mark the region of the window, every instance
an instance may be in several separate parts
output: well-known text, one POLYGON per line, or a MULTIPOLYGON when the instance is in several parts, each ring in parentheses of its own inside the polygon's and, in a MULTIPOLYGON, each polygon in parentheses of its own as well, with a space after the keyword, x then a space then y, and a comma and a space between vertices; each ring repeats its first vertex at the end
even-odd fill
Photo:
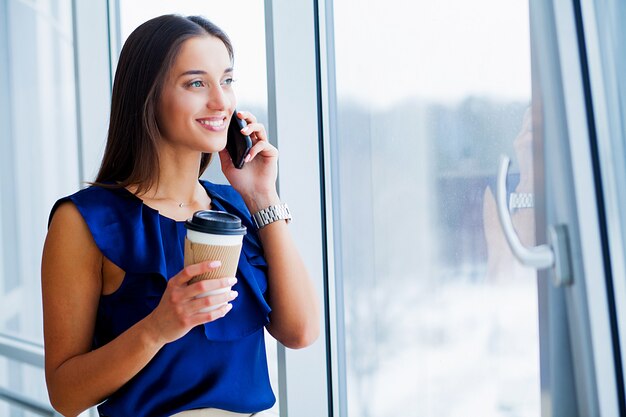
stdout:
MULTIPOLYGON (((341 410, 345 416, 537 416, 540 412, 539 355, 536 271, 521 266, 511 254, 501 232, 495 209, 495 181, 499 155, 505 152, 516 161, 507 180, 512 201, 531 197, 533 189, 530 65, 528 6, 523 2, 505 3, 487 0, 420 3, 398 0, 385 3, 344 1, 333 2, 337 131, 331 142, 333 201, 335 208, 335 274, 343 296, 337 301, 345 328, 342 377, 347 399, 341 410)), ((527 245, 534 245, 534 219, 532 205, 517 203, 511 210, 518 232, 527 245)))
MULTIPOLYGON (((72 8, 70 0, 30 2, 0 1, 0 25, 3 29, 0 33, 0 87, 4 93, 0 98, 0 203, 0 333, 42 345, 42 325, 40 275, 40 262, 49 211, 56 199, 75 190, 79 182, 72 20, 72 8)), ((0 363, 0 385, 46 404, 47 398, 42 370, 3 359, 0 363)), ((0 402, 0 415, 10 415, 8 405, 0 402)))

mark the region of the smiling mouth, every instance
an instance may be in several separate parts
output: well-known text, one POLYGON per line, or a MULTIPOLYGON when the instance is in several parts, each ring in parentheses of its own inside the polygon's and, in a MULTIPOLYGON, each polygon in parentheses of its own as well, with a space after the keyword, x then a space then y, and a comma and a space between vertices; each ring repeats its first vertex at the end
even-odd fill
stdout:
POLYGON ((205 126, 214 127, 214 128, 221 127, 225 124, 225 119, 221 119, 223 120, 198 120, 199 123, 205 126))
POLYGON ((215 132, 219 132, 224 130, 226 126, 226 118, 221 118, 211 117, 213 118, 199 119, 195 119, 201 126, 204 129, 215 132))

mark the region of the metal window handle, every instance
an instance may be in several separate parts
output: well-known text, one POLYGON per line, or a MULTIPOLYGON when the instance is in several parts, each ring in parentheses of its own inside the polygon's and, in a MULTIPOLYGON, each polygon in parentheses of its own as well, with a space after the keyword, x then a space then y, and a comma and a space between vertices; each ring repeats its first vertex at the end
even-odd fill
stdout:
POLYGON ((537 269, 543 269, 552 267, 555 263, 555 256, 551 247, 545 244, 530 248, 525 247, 521 242, 513 226, 506 199, 507 194, 506 183, 510 162, 510 158, 503 154, 500 158, 497 180, 496 193, 496 200, 498 216, 506 239, 514 255, 523 265, 533 267, 537 269))
POLYGON ((497 179, 496 194, 496 201, 498 216, 506 239, 513 254, 523 265, 539 269, 554 268, 553 283, 557 287, 573 284, 573 277, 568 229, 565 224, 550 225, 548 229, 548 237, 550 244, 543 244, 529 249, 523 245, 514 229, 506 199, 507 194, 506 183, 510 161, 509 156, 501 155, 500 160, 497 179))

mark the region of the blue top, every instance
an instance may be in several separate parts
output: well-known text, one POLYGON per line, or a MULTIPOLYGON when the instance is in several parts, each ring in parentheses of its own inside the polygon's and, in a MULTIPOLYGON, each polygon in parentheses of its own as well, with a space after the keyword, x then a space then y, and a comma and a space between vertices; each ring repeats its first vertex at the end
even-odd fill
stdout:
MULTIPOLYGON (((165 345, 141 371, 97 408, 102 416, 160 417, 195 408, 217 408, 242 413, 252 413, 271 408, 276 401, 269 382, 264 339, 264 327, 269 321, 270 308, 265 299, 267 265, 260 242, 243 199, 232 187, 201 181, 212 201, 213 208, 237 215, 249 231, 244 237, 237 273, 238 283, 232 288, 240 294, 232 302, 233 308, 225 317, 194 328, 182 338, 165 345)), ((51 212, 50 220, 61 202, 71 201, 77 206, 102 254, 126 272, 122 284, 113 294, 100 296, 93 343, 93 349, 103 346, 149 314, 158 304, 166 287, 166 282, 184 268, 184 241, 186 234, 185 224, 163 216, 125 188, 113 189, 92 186, 57 201, 51 212)))

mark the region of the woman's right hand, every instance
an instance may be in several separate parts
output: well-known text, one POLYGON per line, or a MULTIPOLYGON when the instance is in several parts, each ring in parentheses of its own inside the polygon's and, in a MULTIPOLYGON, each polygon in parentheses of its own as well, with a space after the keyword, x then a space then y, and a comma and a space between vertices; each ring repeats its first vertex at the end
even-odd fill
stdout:
POLYGON ((197 297, 205 292, 226 288, 231 288, 237 281, 235 277, 208 280, 204 280, 189 284, 192 278, 219 267, 222 264, 218 261, 209 261, 187 266, 180 272, 169 280, 165 291, 159 304, 147 318, 151 329, 154 333, 155 340, 162 344, 168 343, 177 340, 189 332, 195 326, 216 320, 224 316, 231 310, 232 306, 229 302, 237 297, 237 292, 230 290, 221 294, 197 297), (223 306, 207 312, 199 312, 208 307, 224 304, 223 306))

